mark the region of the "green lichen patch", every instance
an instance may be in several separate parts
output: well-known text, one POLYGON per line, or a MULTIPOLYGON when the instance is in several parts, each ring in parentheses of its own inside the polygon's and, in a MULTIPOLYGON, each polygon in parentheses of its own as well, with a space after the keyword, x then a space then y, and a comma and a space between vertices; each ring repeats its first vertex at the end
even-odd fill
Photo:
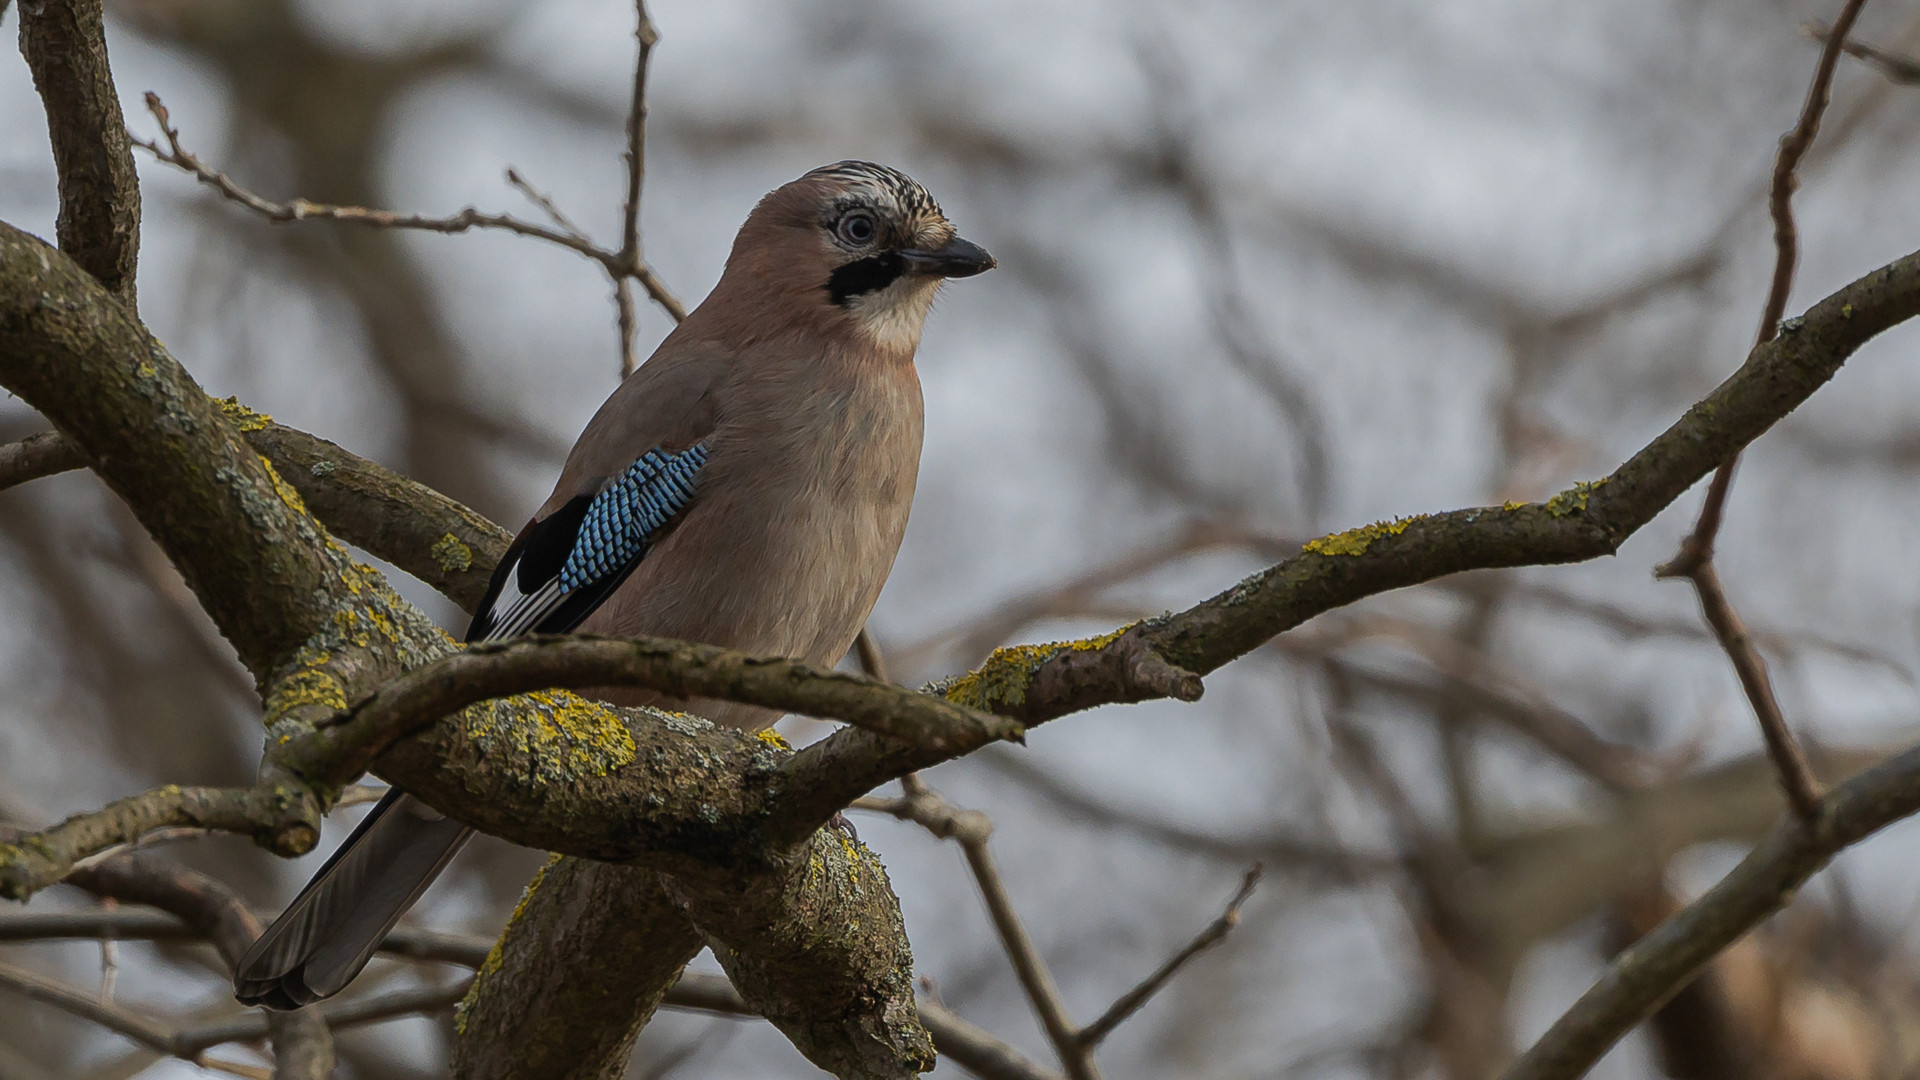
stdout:
POLYGON ((442 571, 448 573, 456 573, 468 571, 473 565, 472 551, 468 546, 452 533, 447 533, 430 548, 430 554, 442 571))
POLYGON ((267 727, 272 728, 294 710, 315 705, 331 713, 346 710, 348 703, 344 687, 328 669, 333 659, 331 651, 305 646, 297 653, 290 672, 276 680, 265 701, 264 720, 267 727))
POLYGON ((1328 556, 1357 556, 1363 554, 1376 540, 1403 533, 1417 518, 1397 518, 1390 521, 1373 523, 1311 541, 1304 545, 1303 551, 1328 556))
POLYGON ((930 690, 957 704, 983 711, 992 712, 996 704, 1018 706, 1024 703, 1025 693, 1035 671, 1045 663, 1066 652, 1095 651, 1106 647, 1137 624, 1130 624, 1105 634, 1071 641, 1013 646, 997 649, 977 670, 936 683, 930 690))
POLYGON ((240 403, 236 396, 223 399, 216 399, 216 403, 229 420, 240 432, 253 432, 263 430, 273 423, 272 418, 265 414, 257 412, 240 403))
POLYGON ((607 706, 565 690, 538 691, 511 699, 495 699, 470 707, 462 714, 467 736, 482 754, 503 750, 526 762, 539 779, 562 782, 581 776, 604 776, 631 764, 637 754, 634 739, 620 716, 607 706))
POLYGON ((1580 482, 1555 496, 1547 502, 1546 508, 1551 517, 1560 518, 1584 512, 1587 508, 1590 494, 1607 483, 1606 478, 1591 482, 1580 482))

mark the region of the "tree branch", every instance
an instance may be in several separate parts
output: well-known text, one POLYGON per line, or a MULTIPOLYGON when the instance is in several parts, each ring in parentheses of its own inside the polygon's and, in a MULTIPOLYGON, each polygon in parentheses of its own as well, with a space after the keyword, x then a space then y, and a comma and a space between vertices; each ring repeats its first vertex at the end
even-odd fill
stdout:
POLYGON ((55 231, 61 249, 131 309, 135 307, 135 285, 141 206, 137 174, 107 55, 102 0, 50 0, 20 7, 20 46, 45 109, 59 183, 60 208, 55 231))
POLYGON ((939 754, 1001 740, 1019 741, 1023 728, 1015 721, 965 708, 943 699, 848 673, 818 669, 794 660, 754 657, 707 645, 663 639, 618 640, 585 635, 539 636, 470 648, 396 677, 363 702, 286 744, 278 758, 299 773, 331 785, 348 783, 396 741, 474 703, 552 688, 578 689, 605 686, 643 687, 681 698, 716 698, 842 721, 939 754))
POLYGON ((186 171, 224 197, 275 224, 327 220, 381 229, 406 229, 456 235, 476 228, 503 231, 556 244, 593 260, 622 288, 629 278, 639 281, 652 299, 677 321, 685 318, 686 309, 637 254, 605 249, 567 223, 553 229, 506 214, 483 213, 470 206, 452 215, 440 217, 399 213, 365 207, 319 203, 298 197, 286 202, 275 202, 254 193, 208 165, 181 144, 179 131, 171 124, 169 112, 155 93, 145 94, 146 105, 158 124, 165 144, 130 137, 130 145, 142 147, 160 161, 186 171))
MULTIPOLYGON (((1737 463, 1737 451, 1716 469, 1694 528, 1675 557, 1655 570, 1658 577, 1685 577, 1693 583, 1705 617, 1730 660, 1753 709, 1794 811, 1806 819, 1816 812, 1821 793, 1810 766, 1788 726, 1769 677, 1765 661, 1751 641, 1713 566, 1714 548, 1737 463)), ((1756 348, 1774 340, 1792 287, 1798 260, 1798 235, 1791 204, 1800 161, 1813 142, 1830 99, 1831 84, 1844 43, 1865 0, 1847 0, 1824 46, 1797 122, 1781 140, 1772 173, 1768 204, 1774 227, 1776 259, 1756 341, 1756 348)))
POLYGON ((0 223, 0 384, 18 394, 69 435, 168 555, 257 680, 264 680, 330 619, 331 608, 354 599, 346 578, 353 569, 300 507, 298 498, 241 439, 217 407, 129 311, 75 264, 26 234, 0 223))
POLYGON ((267 782, 253 788, 187 788, 171 785, 117 801, 99 810, 75 815, 57 825, 0 845, 0 897, 23 901, 43 887, 64 879, 81 859, 162 828, 183 826, 244 834, 279 854, 294 856, 310 851, 319 836, 319 804, 310 791, 296 784, 267 782))
MULTIPOLYGON (((1180 672, 1204 675, 1314 616, 1370 596, 1468 570, 1575 562, 1613 553, 1630 536, 1715 467, 1806 400, 1868 339, 1920 313, 1920 255, 1910 255, 1854 281, 1782 326, 1782 335, 1754 349, 1740 368, 1675 423, 1606 478, 1576 485, 1545 502, 1449 511, 1367 526, 1309 542, 1301 554, 1259 573, 1191 609, 1082 642, 1000 649, 981 667, 940 687, 951 700, 1018 719, 1030 727, 1081 709, 1166 695, 1165 684, 1140 677, 1158 661, 1180 672)), ((938 761, 859 731, 842 731, 808 747, 783 766, 788 782, 775 820, 820 820, 882 782, 938 761)))
MULTIPOLYGON (((470 611, 484 595, 493 568, 512 539, 512 534, 473 510, 430 487, 314 435, 276 423, 229 397, 217 403, 245 440, 300 494, 308 510, 322 521, 329 532, 399 567, 470 611)), ((87 465, 84 453, 71 439, 55 431, 0 446, 0 488, 87 465)))
MULTIPOLYGON (((567 1049, 566 1059, 529 1054, 478 1073, 469 1057, 461 1075, 576 1075, 577 1062, 595 1057, 569 1048, 571 1036, 593 1036, 587 1020, 604 1020, 578 1008, 607 1009, 625 999, 618 983, 638 984, 628 976, 658 950, 660 939, 645 919, 646 906, 630 902, 651 889, 655 904, 671 906, 649 872, 568 858, 546 869, 540 891, 550 897, 569 890, 558 881, 562 873, 615 874, 618 878, 574 886, 570 903, 557 905, 572 916, 543 936, 525 922, 540 910, 529 906, 501 940, 502 960, 488 963, 495 943, 485 938, 404 927, 391 931, 381 947, 382 955, 447 962, 477 970, 490 967, 489 982, 497 988, 520 972, 545 972, 550 979, 538 993, 524 983, 510 993, 471 991, 460 1013, 462 1025, 484 1025, 490 1003, 506 1007, 522 1053, 543 1042, 546 1054, 567 1049), (574 945, 590 945, 605 957, 605 939, 586 931, 581 920, 598 921, 626 936, 634 947, 624 964, 593 963, 574 967, 555 961, 572 953, 574 945), (505 960, 506 951, 523 946, 539 951, 526 966, 505 960), (550 1072, 513 1071, 538 1066, 550 1072)), ((198 940, 208 935, 172 915, 132 908, 0 914, 0 942, 87 939, 170 941, 198 940)), ((1060 1080, 1060 1075, 1031 1062, 1009 1045, 934 1002, 922 998, 917 1009, 940 1054, 985 1080, 1060 1080)), ((683 971, 659 999, 659 1007, 758 1018, 725 977, 683 971)), ((625 1050, 613 1055, 603 1048, 599 1056, 624 1069, 625 1050)))
POLYGON ((1586 1073, 1610 1047, 1693 978, 1707 961, 1791 900, 1800 886, 1840 851, 1894 821, 1920 811, 1920 747, 1876 765, 1828 793, 1814 819, 1787 818, 1759 842, 1733 871, 1704 894, 1615 958, 1598 981, 1504 1074, 1504 1080, 1571 1080, 1586 1073))

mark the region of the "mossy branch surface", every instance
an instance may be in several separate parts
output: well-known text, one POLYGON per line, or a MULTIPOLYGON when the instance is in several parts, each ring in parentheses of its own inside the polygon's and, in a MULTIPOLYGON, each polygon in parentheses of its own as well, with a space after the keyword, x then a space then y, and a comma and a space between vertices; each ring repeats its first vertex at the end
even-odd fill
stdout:
POLYGON ((474 703, 541 690, 621 686, 643 687, 685 698, 719 698, 842 721, 938 754, 1020 737, 1024 729, 1017 721, 972 710, 947 700, 852 674, 819 669, 788 659, 755 657, 707 645, 663 639, 613 639, 572 635, 524 638, 508 643, 472 647, 396 677, 350 710, 285 743, 274 755, 281 763, 330 787, 349 783, 396 741, 474 703))
POLYGON ((43 413, 78 445, 99 476, 123 499, 170 558, 256 678, 264 681, 322 626, 338 596, 345 560, 329 551, 324 535, 300 507, 299 498, 243 440, 204 393, 131 312, 78 265, 26 233, 0 223, 0 383, 43 413))

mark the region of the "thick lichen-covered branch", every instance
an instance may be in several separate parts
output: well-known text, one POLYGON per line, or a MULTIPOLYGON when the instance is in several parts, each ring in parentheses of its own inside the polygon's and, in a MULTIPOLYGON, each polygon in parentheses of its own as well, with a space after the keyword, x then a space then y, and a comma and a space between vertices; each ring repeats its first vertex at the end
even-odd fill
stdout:
POLYGON ((0 223, 0 383, 35 407, 78 444, 100 477, 121 496, 170 558, 256 678, 266 680, 346 599, 342 579, 348 560, 328 548, 325 536, 305 513, 298 496, 237 434, 218 409, 134 315, 80 267, 29 235, 0 223))
POLYGON ((896 899, 878 856, 841 829, 815 831, 794 859, 749 875, 701 873, 675 875, 667 881, 669 890, 684 907, 745 1001, 783 1032, 810 1061, 843 1080, 904 1080, 934 1067, 934 1047, 918 1016, 914 1000, 912 955, 896 899))
MULTIPOLYGON (((309 433, 282 425, 229 397, 217 403, 242 437, 300 494, 308 510, 336 537, 367 550, 428 584, 470 611, 485 593, 491 571, 511 540, 511 534, 476 512, 436 490, 309 433)), ((51 431, 0 447, 0 488, 87 466, 84 452, 68 437, 51 431)))
POLYGON ((1016 721, 978 712, 941 698, 848 673, 818 669, 794 660, 754 657, 703 644, 659 639, 618 640, 579 635, 522 639, 509 643, 474 647, 405 673, 340 715, 284 742, 274 755, 279 762, 326 785, 347 784, 394 742, 476 702, 554 688, 641 687, 683 698, 718 698, 841 721, 938 753, 1019 737, 1023 729, 1016 721))

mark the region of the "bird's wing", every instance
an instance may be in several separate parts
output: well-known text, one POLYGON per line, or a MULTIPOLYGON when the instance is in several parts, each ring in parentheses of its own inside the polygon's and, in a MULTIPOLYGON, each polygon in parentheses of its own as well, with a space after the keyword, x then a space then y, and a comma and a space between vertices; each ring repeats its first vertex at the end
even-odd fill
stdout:
POLYGON ((724 371, 721 363, 695 355, 683 357, 657 356, 621 386, 589 424, 576 445, 552 497, 503 555, 467 634, 468 642, 496 641, 530 633, 564 633, 576 627, 627 577, 664 533, 693 504, 710 450, 708 438, 717 422, 714 388, 724 371))

